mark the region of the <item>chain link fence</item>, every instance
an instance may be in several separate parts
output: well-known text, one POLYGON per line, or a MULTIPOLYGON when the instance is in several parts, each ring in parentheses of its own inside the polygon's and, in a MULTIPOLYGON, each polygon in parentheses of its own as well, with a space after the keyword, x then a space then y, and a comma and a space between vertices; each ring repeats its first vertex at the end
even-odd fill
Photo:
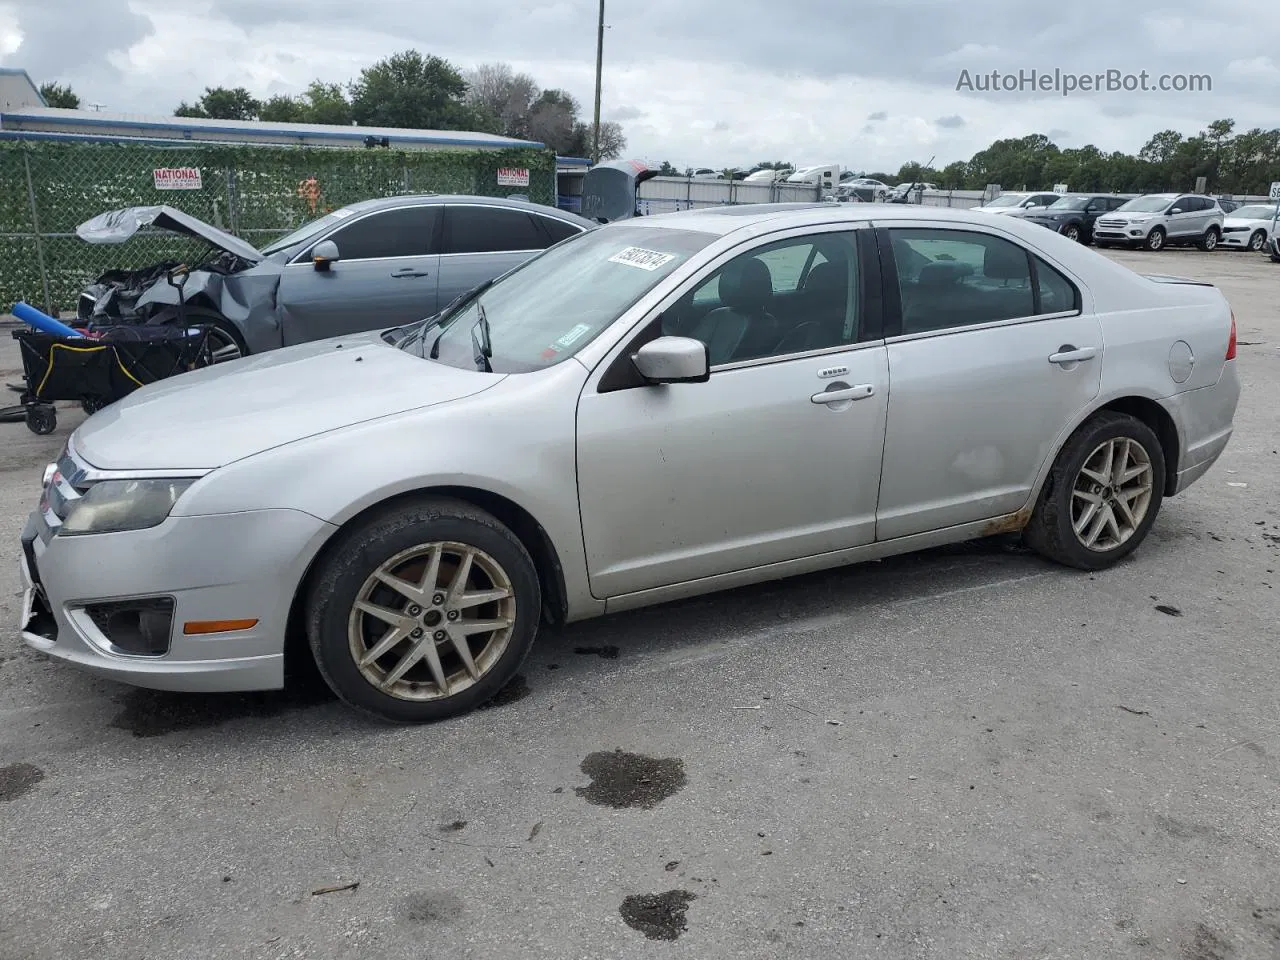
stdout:
POLYGON ((140 233, 123 246, 89 244, 77 238, 75 227, 102 212, 132 206, 168 204, 260 247, 331 210, 368 198, 420 193, 454 193, 491 196, 520 195, 536 203, 556 204, 555 154, 538 150, 475 151, 471 150, 409 151, 210 145, 75 144, 40 142, 0 142, 0 313, 19 300, 40 305, 49 313, 72 309, 82 288, 110 268, 143 266, 170 258, 189 262, 204 249, 204 244, 160 231, 140 233), (199 171, 185 176, 184 189, 158 189, 156 171, 199 171), (499 185, 499 170, 528 170, 528 186, 499 185))

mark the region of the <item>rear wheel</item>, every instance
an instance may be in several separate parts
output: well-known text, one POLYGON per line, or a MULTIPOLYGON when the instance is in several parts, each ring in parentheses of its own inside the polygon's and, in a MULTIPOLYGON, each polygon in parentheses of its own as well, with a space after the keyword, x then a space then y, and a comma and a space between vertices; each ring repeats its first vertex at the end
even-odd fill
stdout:
POLYGON ((1051 471, 1024 536, 1028 546, 1045 557, 1065 565, 1088 570, 1098 570, 1110 566, 1133 551, 1144 540, 1160 509, 1165 481, 1165 459, 1158 438, 1148 426, 1132 416, 1104 410, 1081 426, 1062 449, 1051 471))
POLYGON ((349 704, 384 719, 400 722, 430 722, 466 712, 490 700, 512 679, 536 637, 541 607, 539 582, 533 562, 518 538, 494 517, 466 503, 449 499, 428 499, 390 509, 343 534, 319 570, 307 597, 309 641, 319 670, 333 691, 349 704))
POLYGON ((1209 227, 1206 231, 1197 245, 1202 251, 1213 251, 1217 247, 1220 236, 1218 229, 1215 227, 1209 227))
POLYGON ((1144 245, 1147 250, 1152 251, 1158 251, 1164 248, 1166 239, 1166 235, 1164 229, 1157 226, 1147 235, 1144 245))

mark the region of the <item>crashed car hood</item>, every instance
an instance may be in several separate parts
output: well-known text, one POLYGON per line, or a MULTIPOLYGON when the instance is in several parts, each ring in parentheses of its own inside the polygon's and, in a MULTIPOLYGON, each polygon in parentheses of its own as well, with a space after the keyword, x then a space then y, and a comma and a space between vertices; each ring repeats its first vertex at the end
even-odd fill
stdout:
POLYGON ((142 227, 155 227, 205 241, 214 247, 256 264, 266 259, 262 253, 244 241, 171 206, 158 205, 133 207, 103 213, 81 224, 76 231, 81 240, 95 244, 120 243, 130 238, 142 227))
POLYGON ((212 469, 294 441, 370 420, 477 394, 501 381, 504 377, 458 369, 390 347, 377 332, 298 345, 193 371, 143 387, 93 415, 77 429, 72 439, 76 452, 92 466, 105 470, 134 471, 212 469))

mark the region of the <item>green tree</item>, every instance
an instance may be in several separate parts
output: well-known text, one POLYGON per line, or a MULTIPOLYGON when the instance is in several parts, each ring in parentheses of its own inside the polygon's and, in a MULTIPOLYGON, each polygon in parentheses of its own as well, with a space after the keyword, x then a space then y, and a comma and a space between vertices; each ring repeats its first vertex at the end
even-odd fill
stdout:
POLYGON ((263 121, 274 122, 305 122, 306 118, 307 108, 300 98, 276 94, 263 103, 258 118, 263 121))
POLYGON ((307 122, 347 126, 351 124, 353 117, 353 108, 345 93, 342 85, 337 83, 326 83, 316 79, 308 87, 302 96, 306 104, 305 118, 307 122))
POLYGON ((82 102, 69 85, 63 85, 56 82, 48 82, 40 86, 40 92, 47 105, 51 107, 67 109, 78 109, 82 102))
POLYGON ((189 105, 184 100, 174 112, 174 116, 235 120, 252 120, 257 119, 263 105, 244 87, 233 88, 212 87, 206 88, 200 99, 193 105, 189 105))
POLYGON ((350 85, 352 116, 360 125, 404 128, 453 130, 474 128, 479 120, 477 112, 465 103, 467 84, 461 73, 448 61, 433 55, 424 55, 415 50, 406 50, 381 61, 362 71, 360 78, 350 85))

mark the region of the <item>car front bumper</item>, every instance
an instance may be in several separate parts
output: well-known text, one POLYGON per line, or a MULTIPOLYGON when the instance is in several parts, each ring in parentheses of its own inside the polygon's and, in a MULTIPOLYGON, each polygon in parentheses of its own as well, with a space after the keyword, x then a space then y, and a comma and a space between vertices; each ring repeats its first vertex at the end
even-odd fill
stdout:
POLYGON ((1247 249, 1254 231, 1243 231, 1239 232, 1233 231, 1223 233, 1220 238, 1220 246, 1242 249, 1247 249))
POLYGON ((139 531, 81 536, 54 536, 40 513, 32 513, 23 532, 20 564, 23 592, 20 628, 24 642, 34 649, 103 677, 137 686, 170 691, 221 692, 278 689, 284 685, 284 637, 294 594, 309 563, 334 527, 301 511, 280 509, 197 517, 171 517, 157 527, 139 531), (158 598, 173 605, 166 652, 145 656, 120 649, 89 613, 96 604, 154 600, 158 598), (252 627, 216 633, 187 634, 186 624, 254 620, 252 627))

